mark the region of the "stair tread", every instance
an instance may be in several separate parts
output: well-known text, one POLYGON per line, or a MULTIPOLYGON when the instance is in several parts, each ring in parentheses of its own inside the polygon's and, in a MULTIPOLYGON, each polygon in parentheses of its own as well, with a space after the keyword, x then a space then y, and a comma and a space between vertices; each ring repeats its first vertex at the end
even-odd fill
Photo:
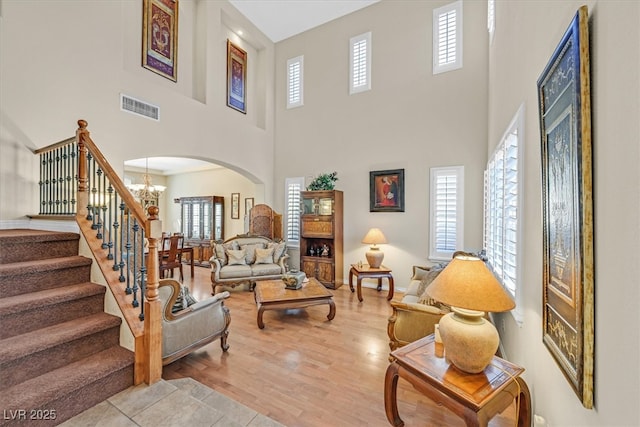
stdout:
POLYGON ((59 241, 70 240, 79 240, 79 233, 28 229, 6 229, 4 230, 0 230, 0 244, 12 244, 39 242, 59 241))
POLYGON ((96 332, 120 325, 122 320, 118 317, 102 312, 39 329, 23 334, 0 340, 0 364, 23 357, 36 352, 42 351, 60 344, 73 340, 88 336, 96 332))
POLYGON ((90 282, 84 282, 82 283, 43 290, 41 291, 33 292, 2 298, 0 298, 0 317, 6 315, 18 313, 23 311, 45 306, 50 306, 61 303, 96 295, 104 294, 106 291, 106 287, 90 282))
POLYGON ((0 395, 0 407, 8 409, 26 409, 42 407, 47 403, 60 398, 84 387, 134 363, 134 356, 132 352, 120 346, 114 346, 88 357, 37 377, 13 386, 3 391, 0 395))
POLYGON ((78 255, 73 256, 52 258, 0 264, 0 277, 35 272, 39 272, 50 269, 55 270, 81 266, 89 265, 93 262, 90 258, 78 255))

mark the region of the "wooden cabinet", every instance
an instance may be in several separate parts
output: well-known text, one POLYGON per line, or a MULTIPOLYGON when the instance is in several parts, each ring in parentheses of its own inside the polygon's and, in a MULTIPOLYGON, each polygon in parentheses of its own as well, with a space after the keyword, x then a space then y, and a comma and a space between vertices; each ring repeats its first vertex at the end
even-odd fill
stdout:
POLYGON ((184 237, 184 245, 193 247, 194 265, 209 266, 209 260, 212 255, 212 250, 211 240, 224 240, 224 197, 218 196, 201 196, 197 197, 183 197, 178 199, 181 206, 182 233, 184 237))
POLYGON ((329 191, 301 191, 302 204, 301 209, 301 222, 300 263, 301 269, 309 277, 314 277, 326 287, 333 289, 337 289, 344 283, 343 272, 343 192, 336 190, 329 191))

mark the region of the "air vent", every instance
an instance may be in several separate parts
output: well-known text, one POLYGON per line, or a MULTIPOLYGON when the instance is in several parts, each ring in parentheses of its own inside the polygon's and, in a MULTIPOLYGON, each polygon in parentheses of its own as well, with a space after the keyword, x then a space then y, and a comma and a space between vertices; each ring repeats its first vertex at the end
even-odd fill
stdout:
POLYGON ((160 109, 159 107, 137 99, 121 93, 121 110, 145 117, 159 122, 160 109))

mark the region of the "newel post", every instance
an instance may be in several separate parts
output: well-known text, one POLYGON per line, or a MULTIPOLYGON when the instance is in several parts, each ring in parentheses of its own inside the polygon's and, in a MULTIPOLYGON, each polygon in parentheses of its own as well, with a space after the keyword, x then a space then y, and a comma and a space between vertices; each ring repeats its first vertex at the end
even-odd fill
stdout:
POLYGON ((87 163, 87 148, 85 142, 85 138, 89 137, 90 132, 86 129, 88 124, 87 121, 81 119, 77 121, 78 126, 79 126, 76 132, 76 139, 78 146, 78 180, 77 203, 77 214, 86 217, 87 213, 88 199, 88 186, 87 163))
POLYGON ((147 268, 147 281, 144 308, 145 315, 144 324, 145 359, 145 383, 152 384, 160 380, 162 375, 162 323, 161 302, 159 299, 159 277, 158 254, 157 239, 154 237, 149 237, 149 248, 147 268))

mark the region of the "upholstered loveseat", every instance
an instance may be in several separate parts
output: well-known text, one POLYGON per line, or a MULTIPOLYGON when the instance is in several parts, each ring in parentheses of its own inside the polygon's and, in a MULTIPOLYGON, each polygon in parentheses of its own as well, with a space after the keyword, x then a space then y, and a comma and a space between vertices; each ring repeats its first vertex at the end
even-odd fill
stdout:
POLYGON ((242 285, 244 289, 253 289, 257 280, 278 279, 288 270, 287 261, 289 256, 286 250, 286 243, 275 241, 263 236, 245 234, 233 237, 222 242, 213 242, 213 255, 210 259, 211 269, 212 290, 214 295, 221 290, 233 290, 242 285))
POLYGON ((391 301, 392 314, 388 320, 388 331, 390 351, 394 350, 433 333, 436 325, 442 316, 450 312, 450 308, 446 305, 430 298, 425 292, 426 287, 433 281, 445 266, 441 264, 431 267, 413 266, 413 273, 407 290, 400 300, 395 299, 391 301))

